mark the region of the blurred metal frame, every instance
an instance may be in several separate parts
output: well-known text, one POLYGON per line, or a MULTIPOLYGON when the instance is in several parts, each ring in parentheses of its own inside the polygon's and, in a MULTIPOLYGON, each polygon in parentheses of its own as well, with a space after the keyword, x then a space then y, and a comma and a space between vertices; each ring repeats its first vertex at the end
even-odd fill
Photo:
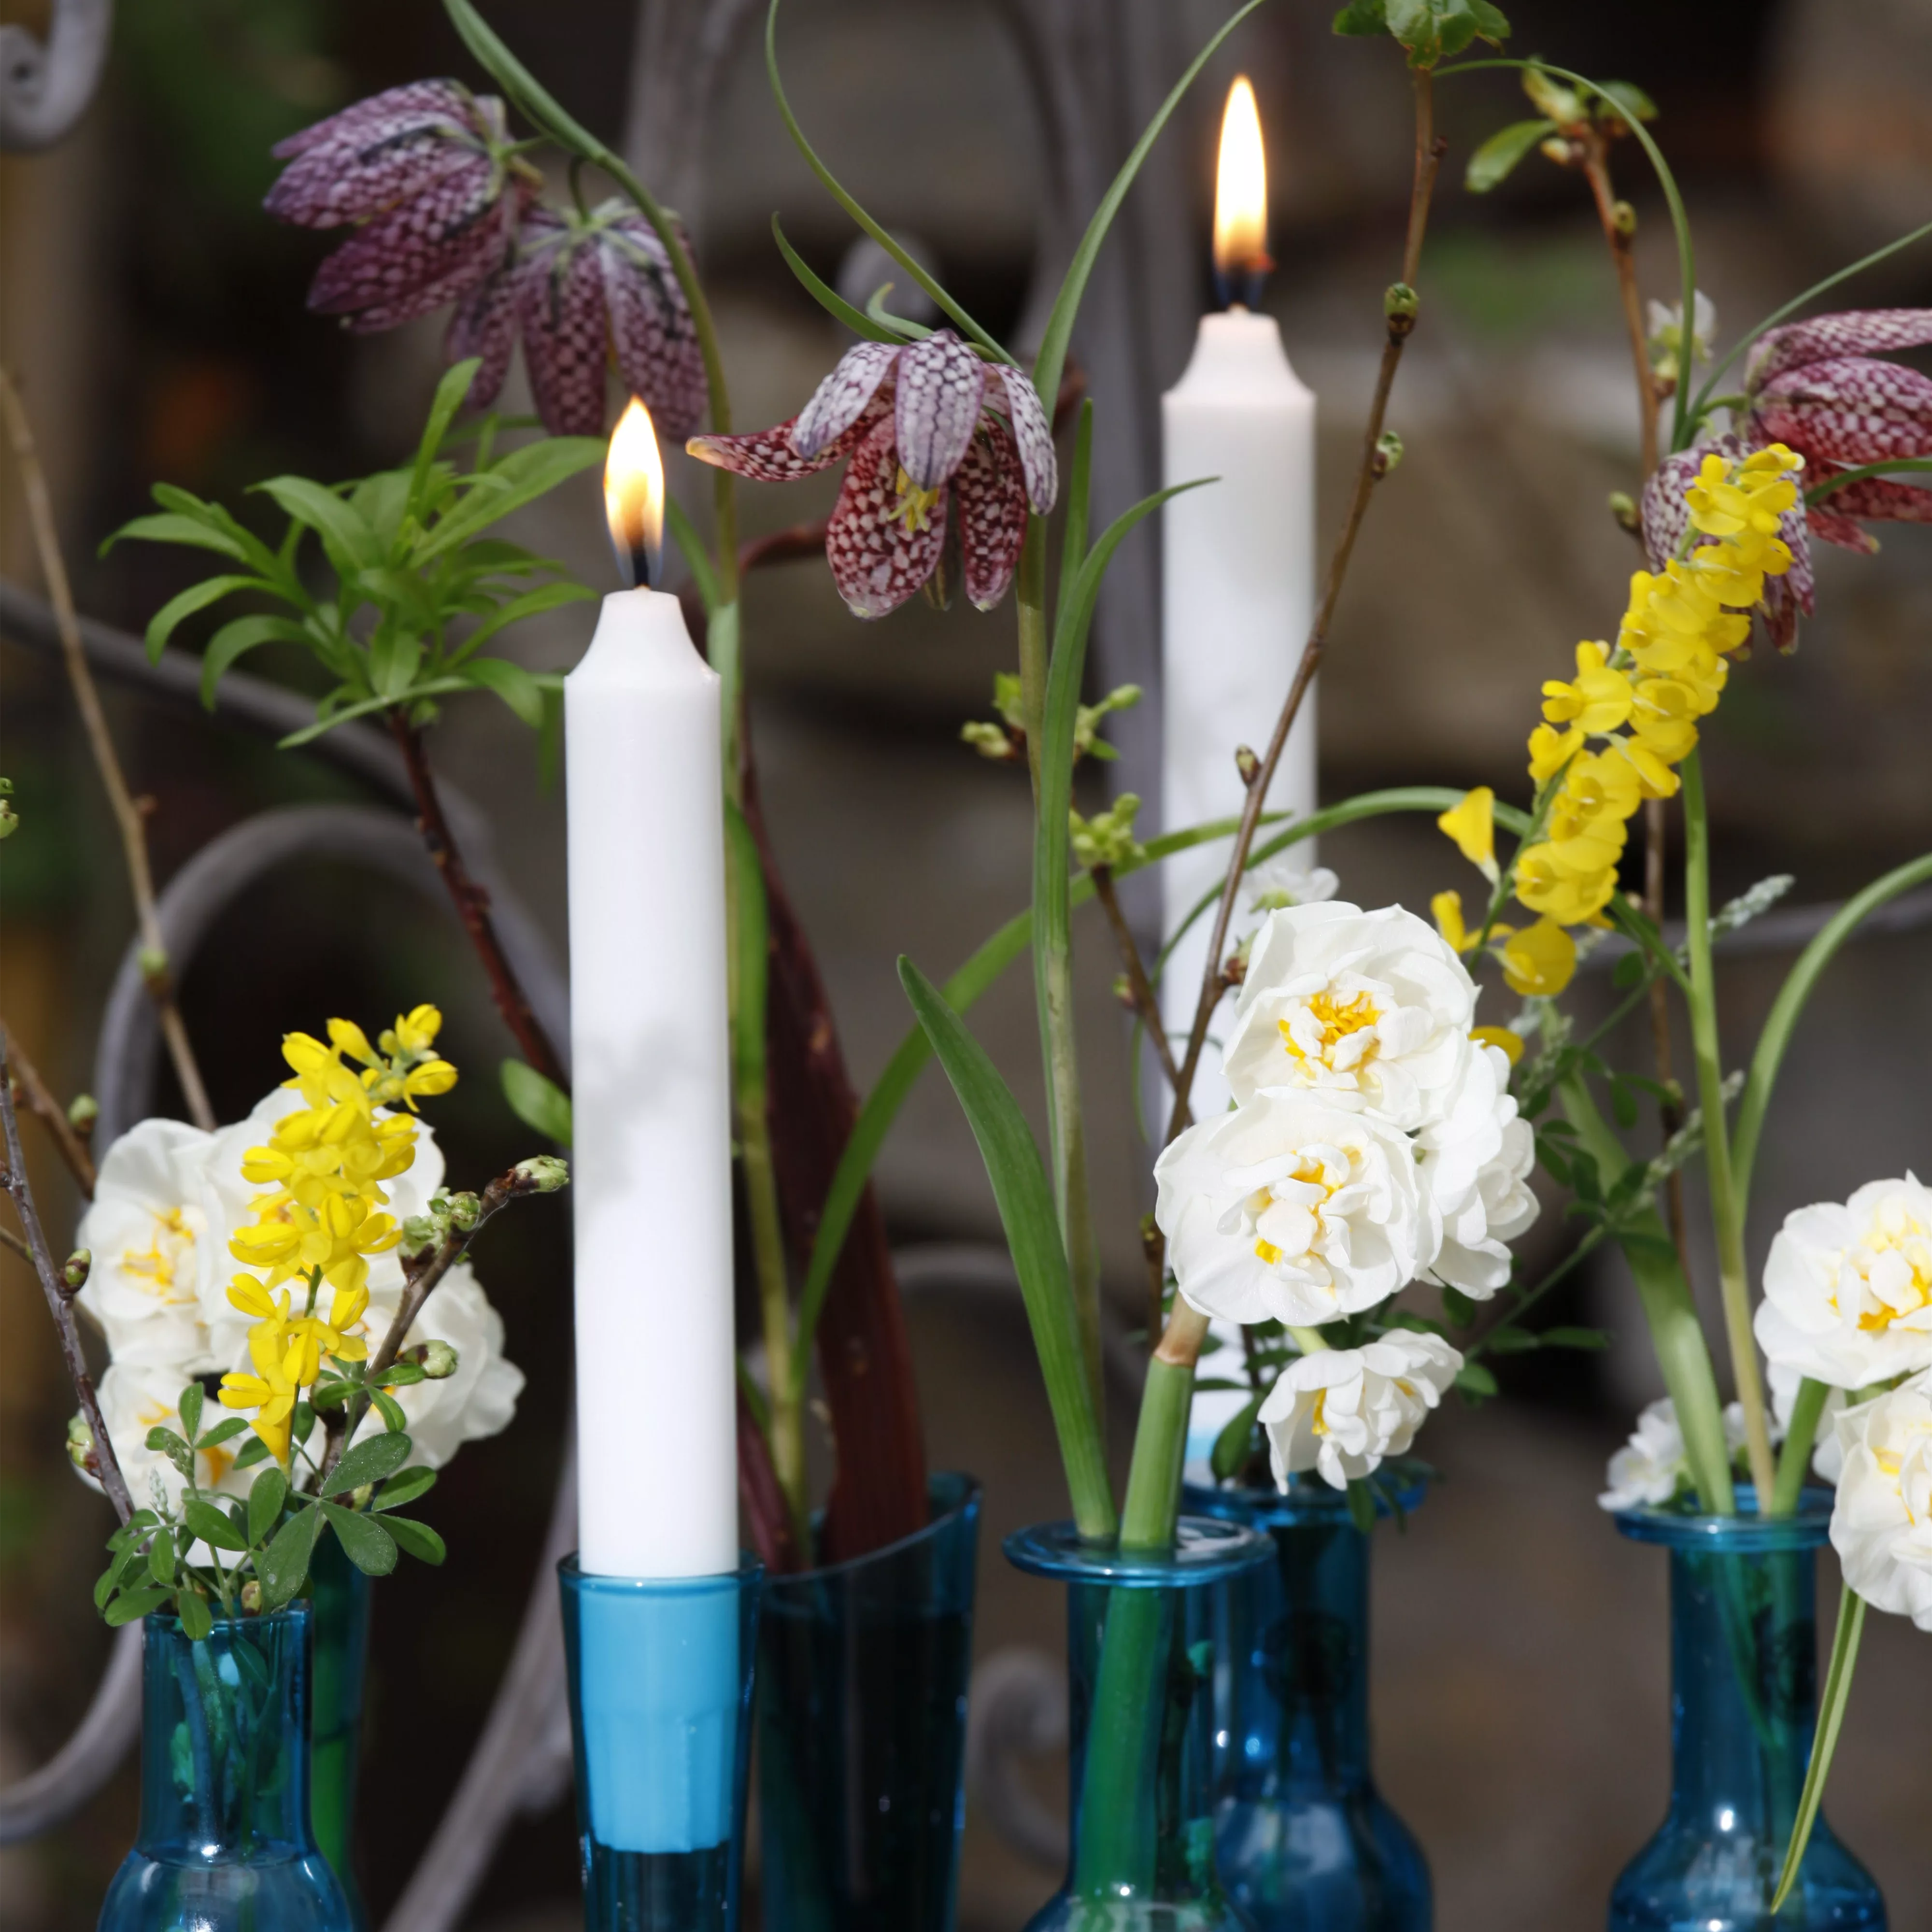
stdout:
POLYGON ((113 0, 51 0, 50 27, 44 43, 28 29, 14 24, 0 26, 0 152, 34 152, 51 147, 64 137, 84 113, 96 92, 109 47, 113 18, 113 0))

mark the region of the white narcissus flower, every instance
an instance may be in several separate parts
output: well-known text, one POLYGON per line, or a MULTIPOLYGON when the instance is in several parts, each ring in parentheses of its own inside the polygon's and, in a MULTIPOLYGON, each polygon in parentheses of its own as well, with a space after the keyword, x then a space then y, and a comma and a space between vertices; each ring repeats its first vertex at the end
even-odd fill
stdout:
POLYGON ((1426 1278, 1477 1299, 1486 1299, 1508 1283, 1512 1264, 1506 1243, 1527 1229, 1536 1219, 1538 1203, 1528 1182, 1535 1159, 1534 1135, 1508 1090, 1509 1062, 1501 1047, 1475 1043, 1440 1119, 1416 1135, 1423 1184, 1429 1190, 1442 1220, 1442 1240, 1426 1278))
POLYGON ((1317 866, 1304 871, 1284 855, 1252 868, 1246 878, 1247 907, 1250 912, 1264 914, 1293 907, 1333 901, 1339 888, 1339 876, 1330 868, 1317 866))
POLYGON ((1429 1411, 1436 1407, 1462 1364, 1462 1358, 1448 1342, 1431 1334, 1397 1329, 1359 1349, 1324 1350, 1305 1354, 1288 1363, 1258 1414, 1268 1430, 1276 1480, 1285 1488, 1288 1474, 1315 1469, 1335 1489, 1371 1474, 1385 1456, 1406 1451, 1429 1411))
POLYGON ((1836 1426, 1844 1460, 1829 1533, 1847 1586, 1874 1608, 1909 1616, 1918 1628, 1932 1631, 1932 1389, 1923 1374, 1886 1394, 1844 1412, 1836 1426))
POLYGON ((1270 1088, 1312 1088, 1364 1107, 1396 1127, 1413 1130, 1438 1120, 1470 1051, 1476 991, 1466 965, 1432 926, 1397 905, 1368 913, 1344 902, 1288 907, 1270 914, 1253 940, 1224 1058, 1225 1077, 1238 1103, 1270 1088))
MULTIPOLYGON (((146 1446, 148 1431, 158 1425, 184 1436, 178 1406, 182 1391, 199 1377, 174 1365, 116 1363, 108 1366, 98 1384, 97 1396, 112 1448, 136 1508, 147 1506, 157 1478, 171 1507, 178 1507, 184 1486, 182 1476, 164 1454, 146 1446)), ((235 1455, 248 1438, 237 1437, 197 1456, 196 1478, 200 1488, 244 1496, 260 1468, 235 1472, 235 1455)), ((200 1430, 204 1434, 230 1415, 211 1399, 205 1402, 200 1430)), ((97 1490, 100 1484, 83 1472, 82 1480, 97 1490)))
MULTIPOLYGON (((1847 1406, 1846 1391, 1833 1388, 1828 1391, 1816 1430, 1811 1466, 1814 1473, 1824 1483, 1836 1485, 1843 1468, 1843 1450, 1834 1425, 1847 1406)), ((1773 1440, 1781 1441, 1788 1434, 1791 1415, 1802 1378, 1798 1370, 1772 1360, 1768 1366, 1767 1380, 1774 1408, 1773 1440)))
POLYGON ((1610 1459, 1606 1474, 1607 1489, 1598 1498, 1600 1506, 1610 1511, 1660 1506, 1670 1502, 1688 1474, 1685 1444, 1671 1399, 1665 1397, 1651 1402, 1641 1413, 1630 1438, 1610 1459))
POLYGON ((154 1118, 142 1121, 113 1142, 100 1162, 94 1198, 76 1231, 76 1245, 92 1250, 93 1265, 78 1304, 100 1327, 116 1364, 170 1367, 178 1390, 190 1375, 218 1366, 201 1314, 202 1277, 214 1251, 225 1253, 225 1230, 210 1224, 205 1199, 207 1158, 216 1137, 183 1123, 154 1118))
POLYGON ((1852 1390, 1932 1366, 1932 1191, 1909 1172, 1904 1178, 1869 1182, 1843 1204, 1822 1202, 1790 1214, 1771 1248, 1754 1326, 1758 1341, 1771 1361, 1837 1388, 1852 1390))
POLYGON ((1330 1105, 1321 1093, 1275 1088, 1254 1095, 1233 1112, 1191 1126, 1165 1149, 1156 1166, 1157 1218, 1182 1296, 1202 1312, 1246 1324, 1271 1318, 1294 1325, 1316 1325, 1378 1305, 1434 1262, 1440 1244, 1440 1220, 1421 1182, 1408 1137, 1367 1113, 1330 1105))
MULTIPOLYGON (((464 1443, 497 1434, 511 1422, 526 1377, 503 1356, 504 1324, 468 1263, 456 1262, 430 1293, 404 1340, 406 1349, 431 1340, 446 1342, 456 1350, 456 1372, 446 1378, 412 1384, 394 1390, 412 1444, 410 1462, 439 1468, 451 1460, 464 1443)), ((358 1431, 358 1440, 382 1432, 384 1424, 373 1412, 358 1431)), ((371 1347, 380 1342, 382 1330, 377 1329, 371 1347)))

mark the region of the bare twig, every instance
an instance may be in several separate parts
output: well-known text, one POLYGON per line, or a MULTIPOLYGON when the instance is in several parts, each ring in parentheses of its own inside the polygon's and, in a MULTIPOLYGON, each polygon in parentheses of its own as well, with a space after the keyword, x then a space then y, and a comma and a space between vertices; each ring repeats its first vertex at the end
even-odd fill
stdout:
POLYGON ((3 1019, 0 1019, 0 1047, 29 1109, 43 1123, 84 1196, 91 1199, 96 1187, 96 1170, 88 1148, 69 1122, 64 1111, 21 1048, 3 1019))
POLYGON ((398 707, 388 712, 389 726, 403 755, 417 806, 418 829, 487 976, 495 1004, 529 1064, 565 1092, 569 1091, 569 1079, 500 942, 490 916, 489 892, 469 873, 442 808, 421 730, 411 726, 405 712, 398 707))
POLYGON ((174 1069, 193 1120, 206 1131, 217 1124, 175 998, 160 926, 148 853, 143 807, 131 795, 119 762, 85 655, 48 492, 28 420, 14 382, 4 366, 0 366, 0 406, 20 472, 39 561, 58 622, 64 663, 91 749, 119 831, 142 938, 144 980, 155 1004, 174 1069))
MULTIPOLYGON (((554 1190, 560 1183, 551 1176, 560 1162, 524 1162, 494 1178, 476 1198, 476 1209, 467 1226, 452 1226, 436 1247, 404 1259, 405 1287, 398 1309, 375 1354, 368 1360, 364 1378, 364 1388, 374 1389, 395 1360, 409 1330, 433 1290, 462 1256, 487 1221, 512 1199, 554 1190)), ((317 1493, 327 1495, 326 1480, 358 1425, 367 1405, 366 1397, 352 1399, 339 1435, 333 1434, 319 1475, 317 1493)))
POLYGON ((1250 780, 1208 950, 1200 997, 1177 1081, 1166 1139, 1171 1141, 1191 1119, 1190 1097, 1214 1012, 1225 988, 1223 956, 1243 876, 1270 784, 1303 700, 1320 662, 1331 620, 1370 496, 1388 463, 1381 442, 1389 394, 1416 313, 1413 295, 1432 190, 1447 143, 1433 132, 1432 74, 1422 69, 1414 73, 1416 134, 1412 193, 1400 289, 1385 300, 1385 340, 1349 508, 1328 566, 1315 619, 1267 750, 1250 780))
POLYGON ((22 1238, 3 1226, 0 1226, 0 1247, 3 1247, 31 1265, 34 1265, 34 1258, 32 1251, 22 1238))
POLYGON ((0 1051, 0 1125, 3 1125, 7 1166, 1 1184, 13 1201, 25 1238, 25 1244, 41 1284, 60 1342, 64 1360, 92 1437, 94 1468, 122 1522, 124 1524, 134 1512, 130 1497, 109 1436, 81 1346, 73 1309, 73 1294, 50 1247, 38 1213, 26 1168, 12 1096, 10 1069, 4 1052, 0 1051))
POLYGON ((1136 941, 1120 904, 1110 867, 1097 866, 1089 868, 1096 898, 1103 909, 1119 950, 1135 1011, 1143 1024, 1171 1089, 1178 1083, 1178 1072, 1161 1018, 1158 1000, 1147 975, 1136 941))
POLYGON ((1645 479, 1654 470, 1658 459, 1657 422, 1659 398, 1649 360, 1640 293, 1637 284, 1632 246, 1635 227, 1625 205, 1616 199, 1608 166, 1609 136, 1605 128, 1592 120, 1576 129, 1566 130, 1581 150, 1582 170, 1589 185, 1616 276, 1630 349, 1640 409, 1640 467, 1645 479))

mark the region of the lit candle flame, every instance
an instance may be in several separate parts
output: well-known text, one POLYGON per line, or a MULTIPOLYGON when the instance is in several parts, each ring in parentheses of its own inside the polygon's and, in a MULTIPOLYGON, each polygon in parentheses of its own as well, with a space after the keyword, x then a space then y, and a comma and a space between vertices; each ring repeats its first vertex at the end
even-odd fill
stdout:
POLYGON ((1232 86, 1225 108, 1220 143, 1214 236, 1214 265, 1217 275, 1238 298, 1244 284, 1254 282, 1274 266, 1267 253, 1267 176, 1262 133, 1255 95, 1249 79, 1243 74, 1232 86))
POLYGON ((633 396, 611 433, 604 472, 604 496, 608 526, 620 567, 633 586, 656 585, 662 556, 665 487, 659 447, 650 414, 642 401, 633 396))

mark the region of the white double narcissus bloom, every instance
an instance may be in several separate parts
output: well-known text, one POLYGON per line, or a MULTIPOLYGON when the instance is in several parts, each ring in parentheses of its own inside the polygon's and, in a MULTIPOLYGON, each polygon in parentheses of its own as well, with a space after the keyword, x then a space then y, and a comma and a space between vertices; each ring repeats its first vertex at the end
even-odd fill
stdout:
POLYGON ((1512 1267, 1506 1242, 1526 1231, 1535 1220, 1539 1208, 1528 1180, 1535 1163, 1534 1135, 1508 1090, 1509 1062, 1498 1046, 1474 1042, 1462 1074, 1449 1094, 1441 1118, 1416 1135, 1421 1176, 1442 1219, 1440 1249, 1424 1272, 1426 1278, 1477 1299, 1486 1299, 1508 1283, 1512 1267))
POLYGON ((1270 914, 1252 945, 1223 1063, 1228 1088, 1238 1103, 1266 1089, 1297 1087, 1349 1097, 1391 1126, 1412 1130, 1440 1117, 1470 1052, 1476 989, 1463 963, 1432 927, 1399 906, 1367 913, 1345 902, 1291 906, 1270 914))
POLYGON ((1386 1456, 1403 1453, 1461 1366, 1462 1358, 1448 1342, 1433 1335, 1398 1329, 1358 1350, 1325 1350, 1301 1357, 1288 1364, 1258 1413, 1268 1431, 1276 1480, 1285 1486, 1288 1474, 1313 1469, 1337 1490, 1372 1472, 1386 1456))
POLYGON ((1440 1220, 1421 1184, 1408 1136, 1363 1112, 1346 1111, 1317 1094, 1274 1089, 1253 1095, 1232 1112, 1192 1126, 1172 1142, 1156 1163, 1156 1213, 1181 1294, 1202 1312, 1246 1324, 1272 1318, 1293 1325, 1317 1325, 1375 1306, 1403 1286, 1434 1257, 1439 1244, 1440 1220))
POLYGON ((1904 1178, 1875 1181, 1858 1189, 1845 1204, 1821 1203, 1792 1213, 1774 1241, 1764 1277, 1765 1295, 1754 1319, 1757 1340, 1771 1361, 1838 1388, 1852 1390, 1932 1366, 1932 1191, 1909 1173, 1904 1178))
POLYGON ((1844 1412, 1836 1426, 1844 1461, 1829 1534, 1847 1586, 1875 1609, 1910 1616, 1917 1628, 1932 1631, 1932 1389, 1923 1374, 1886 1394, 1844 1412))
MULTIPOLYGON (((1671 1398, 1666 1396, 1652 1402, 1642 1412, 1629 1442, 1611 1456, 1606 1470, 1607 1489, 1598 1497, 1600 1507, 1610 1511, 1667 1505, 1690 1481, 1690 1472, 1687 1448, 1671 1398)), ((1734 1401, 1724 1409, 1722 1420, 1727 1450, 1734 1459, 1746 1439, 1742 1405, 1734 1401)))

